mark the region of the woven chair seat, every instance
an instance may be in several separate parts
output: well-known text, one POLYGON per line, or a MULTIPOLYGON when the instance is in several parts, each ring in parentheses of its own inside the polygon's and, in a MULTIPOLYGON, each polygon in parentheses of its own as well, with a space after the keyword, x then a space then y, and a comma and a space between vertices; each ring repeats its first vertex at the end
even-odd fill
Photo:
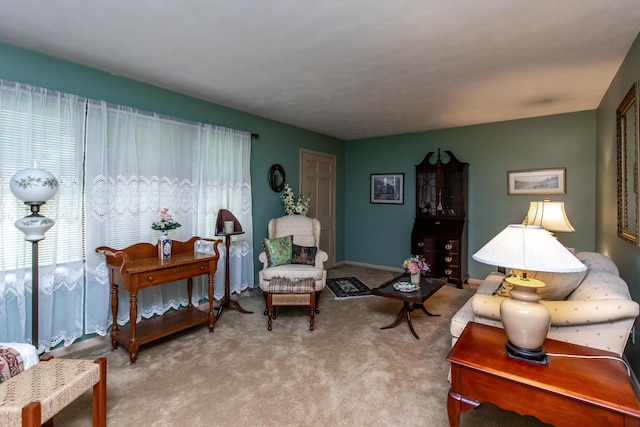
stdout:
POLYGON ((309 294, 315 292, 315 280, 312 278, 306 278, 294 280, 291 280, 287 278, 275 278, 271 280, 268 288, 268 292, 274 294, 309 294))
MULTIPOLYGON (((0 384, 0 418, 3 426, 23 426, 22 414, 23 408, 34 402, 40 402, 41 419, 39 425, 45 422, 88 390, 97 384, 101 379, 101 365, 91 360, 55 359, 43 362, 0 384)), ((94 392, 94 412, 96 407, 94 392)))

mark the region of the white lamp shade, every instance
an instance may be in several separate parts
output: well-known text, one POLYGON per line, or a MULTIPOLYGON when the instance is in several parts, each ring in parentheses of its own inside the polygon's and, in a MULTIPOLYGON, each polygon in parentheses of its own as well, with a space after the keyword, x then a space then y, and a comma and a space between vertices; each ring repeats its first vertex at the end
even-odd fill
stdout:
POLYGON ((510 224, 471 257, 475 260, 486 264, 513 269, 517 269, 533 271, 566 273, 584 271, 588 268, 581 262, 565 247, 552 236, 550 232, 539 226, 516 224, 510 224))
POLYGON ((59 185, 56 177, 46 170, 34 167, 22 170, 14 174, 10 181, 10 189, 14 196, 28 204, 31 203, 44 203, 56 195, 59 185))
POLYGON ((575 229, 570 222, 565 211, 564 202, 552 202, 547 199, 543 201, 536 201, 530 202, 530 206, 527 214, 528 224, 540 226, 550 231, 563 232, 573 232, 575 229))

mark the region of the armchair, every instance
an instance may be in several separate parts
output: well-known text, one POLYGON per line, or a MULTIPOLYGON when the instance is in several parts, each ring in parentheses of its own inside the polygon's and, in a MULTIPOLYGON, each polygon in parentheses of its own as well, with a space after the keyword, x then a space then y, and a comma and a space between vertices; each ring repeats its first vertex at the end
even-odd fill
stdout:
MULTIPOLYGON (((295 253, 296 246, 311 249, 307 253, 312 254, 315 250, 315 257, 311 256, 311 260, 294 256, 290 262, 274 266, 265 250, 259 254, 259 261, 263 264, 263 268, 259 273, 259 284, 265 298, 266 305, 270 282, 273 278, 286 278, 291 280, 314 279, 315 303, 315 312, 319 314, 318 303, 321 292, 325 286, 327 273, 322 264, 328 259, 327 253, 319 248, 321 227, 319 220, 301 215, 287 215, 282 217, 271 219, 268 225, 268 239, 271 240, 288 236, 292 236, 292 242, 295 253)), ((265 309, 265 316, 268 310, 265 309)))

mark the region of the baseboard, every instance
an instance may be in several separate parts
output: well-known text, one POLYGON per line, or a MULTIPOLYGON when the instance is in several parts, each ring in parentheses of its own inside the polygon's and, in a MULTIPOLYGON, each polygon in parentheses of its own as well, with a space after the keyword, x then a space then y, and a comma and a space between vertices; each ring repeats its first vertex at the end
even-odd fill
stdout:
POLYGON ((343 265, 349 265, 362 267, 366 268, 370 268, 388 271, 396 272, 400 273, 405 270, 402 268, 396 268, 392 267, 373 264, 365 263, 350 261, 342 261, 335 264, 336 266, 343 265))

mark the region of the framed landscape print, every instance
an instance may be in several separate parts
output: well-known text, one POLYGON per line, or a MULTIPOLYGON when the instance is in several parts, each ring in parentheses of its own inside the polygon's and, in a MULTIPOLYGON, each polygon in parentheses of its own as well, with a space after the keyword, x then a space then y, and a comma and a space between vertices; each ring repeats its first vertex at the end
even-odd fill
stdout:
POLYGON ((370 189, 370 203, 395 204, 404 204, 404 173, 393 173, 391 174, 371 174, 370 189))
POLYGON ((552 169, 540 169, 532 170, 508 171, 508 195, 537 195, 560 194, 566 194, 566 168, 556 168, 552 169))

